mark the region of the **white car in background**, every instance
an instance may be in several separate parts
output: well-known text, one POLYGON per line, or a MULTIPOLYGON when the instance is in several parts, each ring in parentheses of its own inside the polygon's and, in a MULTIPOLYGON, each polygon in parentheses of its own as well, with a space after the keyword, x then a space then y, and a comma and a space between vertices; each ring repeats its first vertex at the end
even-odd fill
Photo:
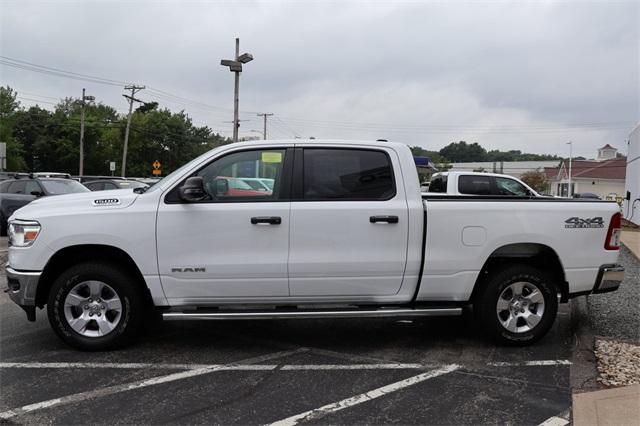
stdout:
POLYGON ((522 181, 514 177, 502 174, 478 172, 469 172, 451 171, 436 173, 432 176, 426 192, 462 196, 466 195, 475 196, 491 196, 528 197, 543 197, 522 181))

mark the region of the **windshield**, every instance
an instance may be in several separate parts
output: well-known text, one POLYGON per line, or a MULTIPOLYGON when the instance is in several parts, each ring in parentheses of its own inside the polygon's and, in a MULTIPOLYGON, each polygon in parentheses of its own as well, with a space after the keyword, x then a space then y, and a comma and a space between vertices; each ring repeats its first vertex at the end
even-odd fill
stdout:
POLYGON ((90 190, 80 183, 74 180, 69 179, 49 180, 45 180, 41 179, 40 182, 43 186, 49 195, 56 195, 74 193, 89 192, 90 190))

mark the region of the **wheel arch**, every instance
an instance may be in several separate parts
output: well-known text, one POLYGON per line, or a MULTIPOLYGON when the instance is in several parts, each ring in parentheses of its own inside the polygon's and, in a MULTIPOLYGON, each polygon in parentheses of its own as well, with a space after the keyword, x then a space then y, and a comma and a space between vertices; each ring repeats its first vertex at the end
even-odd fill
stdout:
POLYGON ((494 271, 500 269, 509 264, 518 263, 530 265, 548 272, 561 295, 561 302, 568 302, 569 290, 561 260, 555 250, 545 244, 537 243, 515 243, 505 245, 498 248, 492 252, 485 262, 477 278, 472 291, 471 298, 472 302, 484 284, 494 271))
POLYGON ((140 270, 130 255, 120 248, 110 245, 83 244, 69 246, 58 250, 49 260, 42 271, 36 292, 36 306, 41 308, 46 304, 50 288, 58 276, 70 267, 76 264, 87 261, 111 263, 115 264, 127 270, 134 278, 144 291, 145 302, 152 303, 151 294, 142 274, 140 270))

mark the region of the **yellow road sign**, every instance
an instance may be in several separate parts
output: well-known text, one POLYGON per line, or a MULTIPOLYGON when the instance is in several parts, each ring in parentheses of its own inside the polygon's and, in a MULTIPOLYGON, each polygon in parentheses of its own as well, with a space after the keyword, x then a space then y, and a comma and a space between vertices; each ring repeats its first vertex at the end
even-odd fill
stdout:
POLYGON ((154 161, 152 165, 154 169, 159 170, 161 168, 161 164, 159 160, 155 160, 157 161, 154 161))

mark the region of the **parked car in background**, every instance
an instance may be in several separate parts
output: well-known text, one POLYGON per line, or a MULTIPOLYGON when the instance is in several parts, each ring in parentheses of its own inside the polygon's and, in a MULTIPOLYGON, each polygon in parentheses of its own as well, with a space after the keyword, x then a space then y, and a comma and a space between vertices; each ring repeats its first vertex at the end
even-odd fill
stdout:
POLYGON ((240 180, 249 185, 253 189, 259 191, 266 191, 271 192, 273 189, 273 185, 274 179, 256 178, 241 178, 240 180))
POLYGON ((119 189, 129 189, 129 188, 134 190, 139 189, 146 190, 149 186, 148 184, 140 182, 136 180, 128 179, 121 179, 114 178, 110 179, 102 179, 87 181, 83 183, 89 190, 94 191, 110 190, 119 189))
POLYGON ((437 173, 433 175, 429 184, 428 192, 451 195, 494 196, 533 197, 541 197, 538 193, 520 180, 508 175, 491 173, 475 172, 459 172, 454 171, 437 173))
POLYGON ((573 196, 573 198, 587 199, 592 199, 599 200, 602 198, 596 194, 592 193, 585 192, 583 193, 575 193, 573 196))
POLYGON ((36 174, 16 174, 14 178, 5 180, 0 183, 0 235, 7 236, 7 220, 16 210, 30 203, 34 200, 41 197, 73 193, 88 192, 90 191, 82 184, 70 178, 59 178, 41 177, 36 174))

